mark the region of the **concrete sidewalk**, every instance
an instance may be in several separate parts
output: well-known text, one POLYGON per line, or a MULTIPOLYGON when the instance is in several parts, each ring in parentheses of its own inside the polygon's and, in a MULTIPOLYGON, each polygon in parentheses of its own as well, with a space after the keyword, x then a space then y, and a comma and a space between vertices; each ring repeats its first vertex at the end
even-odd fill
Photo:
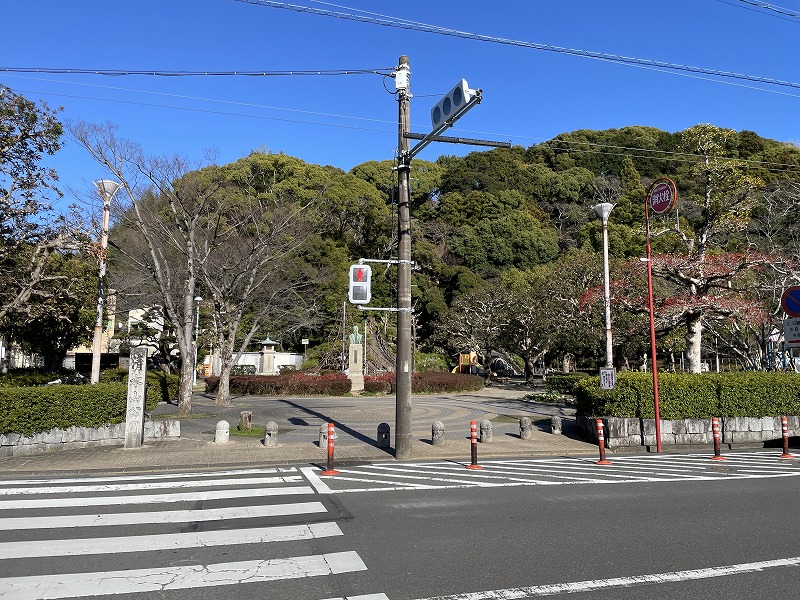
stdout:
MULTIPOLYGON (((126 471, 291 465, 326 464, 327 448, 318 445, 320 426, 332 421, 337 430, 335 464, 394 460, 393 449, 377 448, 377 425, 384 421, 394 428, 395 399, 391 397, 350 397, 294 398, 238 397, 227 407, 218 406, 206 394, 194 394, 191 418, 181 420, 181 439, 148 443, 137 449, 107 446, 15 457, 0 458, 0 473, 7 476, 31 476, 57 473, 86 473, 94 471, 126 471), (265 447, 262 439, 231 436, 228 444, 214 444, 214 431, 219 420, 226 419, 234 430, 239 420, 239 412, 253 411, 253 424, 262 427, 270 420, 279 425, 278 447, 265 447)), ((493 442, 478 444, 478 458, 541 456, 595 455, 598 447, 578 438, 574 424, 574 410, 567 405, 538 402, 528 386, 510 385, 502 388, 492 387, 477 392, 452 396, 415 396, 412 400, 412 460, 454 460, 470 463, 469 421, 493 420, 493 442), (520 440, 518 418, 527 415, 534 423, 533 440, 520 440), (445 424, 445 443, 441 446, 431 445, 431 426, 435 420, 445 424), (560 415, 563 421, 563 435, 552 435, 549 425, 551 415, 560 415)), ((153 418, 172 418, 178 409, 173 405, 161 405, 154 411, 153 418)))

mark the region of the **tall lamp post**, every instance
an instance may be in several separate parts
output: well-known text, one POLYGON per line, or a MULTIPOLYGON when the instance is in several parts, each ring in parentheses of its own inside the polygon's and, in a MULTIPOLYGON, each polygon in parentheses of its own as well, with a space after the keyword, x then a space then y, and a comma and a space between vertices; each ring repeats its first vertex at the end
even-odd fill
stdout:
POLYGON ((106 254, 107 254, 110 205, 112 198, 121 186, 117 181, 103 179, 93 183, 103 201, 103 216, 101 238, 101 244, 99 256, 99 278, 97 308, 97 313, 92 346, 92 363, 90 383, 94 384, 99 381, 105 295, 106 254))
POLYGON ((608 217, 615 204, 604 202, 593 206, 593 210, 602 221, 603 247, 604 285, 605 317, 606 339, 606 359, 605 366, 608 368, 613 368, 613 350, 611 320, 610 289, 609 276, 608 235, 608 217))
POLYGON ((197 364, 198 356, 199 334, 200 303, 204 299, 197 295, 194 299, 196 306, 196 317, 195 324, 194 347, 194 361, 193 384, 193 388, 197 381, 197 364))

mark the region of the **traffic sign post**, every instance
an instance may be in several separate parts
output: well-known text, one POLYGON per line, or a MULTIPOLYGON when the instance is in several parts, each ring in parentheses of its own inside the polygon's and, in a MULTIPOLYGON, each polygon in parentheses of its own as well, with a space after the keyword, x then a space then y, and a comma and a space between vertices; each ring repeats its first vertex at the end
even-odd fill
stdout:
POLYGON ((791 286, 784 291, 781 298, 781 305, 785 313, 792 317, 800 317, 800 286, 791 286))
POLYGON ((608 368, 600 367, 600 385, 601 389, 613 389, 616 384, 616 368, 608 368))
POLYGON ((660 178, 653 182, 648 192, 648 204, 653 212, 660 215, 670 211, 675 206, 677 199, 677 190, 674 182, 668 178, 660 178))
POLYGON ((786 348, 796 348, 800 347, 800 318, 792 317, 783 320, 784 341, 786 348))

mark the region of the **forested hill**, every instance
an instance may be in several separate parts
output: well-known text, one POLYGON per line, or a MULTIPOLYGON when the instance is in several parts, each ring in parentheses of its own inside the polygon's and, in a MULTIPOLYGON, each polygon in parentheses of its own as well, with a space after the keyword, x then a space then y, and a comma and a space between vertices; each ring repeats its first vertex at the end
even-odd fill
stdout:
MULTIPOLYGON (((435 162, 415 161, 412 174, 414 230, 414 258, 420 268, 416 272, 414 294, 419 345, 424 348, 500 347, 525 354, 544 349, 594 354, 600 338, 584 316, 577 306, 588 288, 601 284, 601 224, 590 208, 603 200, 616 204, 610 216, 610 249, 615 273, 630 271, 630 262, 644 255, 644 204, 646 187, 657 177, 672 177, 680 193, 677 209, 667 218, 654 219, 654 251, 687 256, 700 245, 710 253, 736 252, 755 247, 767 251, 797 252, 790 213, 785 206, 798 201, 797 184, 800 179, 800 147, 763 138, 750 131, 737 132, 702 124, 675 134, 640 126, 600 131, 583 130, 562 134, 540 145, 474 152, 464 157, 443 156, 435 162), (531 301, 517 307, 530 310, 532 301, 550 307, 550 313, 537 308, 539 324, 548 334, 526 331, 529 339, 500 342, 499 312, 490 295, 500 289, 527 293, 531 301), (789 221, 782 233, 774 235, 780 217, 774 210, 777 201, 789 221)), ((374 184, 388 201, 392 202, 391 162, 359 164, 351 173, 374 184)), ((681 322, 664 322, 662 334, 680 332, 681 322)), ((630 356, 640 356, 645 341, 636 339, 631 344, 630 356)), ((775 297, 765 292, 766 310, 775 313, 775 297)), ((614 321, 638 320, 621 314, 614 321)))
MULTIPOLYGON (((800 147, 746 133, 699 125, 674 134, 647 127, 565 133, 539 145, 475 152, 462 157, 444 156, 433 162, 414 159, 410 173, 413 246, 413 331, 418 367, 451 365, 458 352, 476 351, 484 357, 500 352, 526 365, 528 373, 542 361, 595 367, 604 355, 603 297, 602 225, 591 208, 600 201, 614 203, 609 225, 616 365, 639 364, 649 345, 645 266, 645 189, 656 177, 671 177, 678 186, 677 210, 651 220, 659 346, 670 360, 684 352, 692 369, 697 369, 710 341, 743 365, 761 361, 769 332, 781 322, 777 304, 784 285, 800 282, 797 254, 800 247, 800 228, 795 217, 800 206, 800 147)), ((275 303, 250 338, 278 337, 286 349, 303 350, 300 339, 310 339, 310 356, 327 368, 340 368, 341 342, 352 326, 368 319, 373 343, 367 352, 375 368, 389 368, 395 329, 392 313, 345 310, 348 265, 361 258, 386 260, 396 256, 396 179, 393 161, 368 161, 347 172, 280 154, 255 152, 231 164, 206 169, 207 175, 230 199, 218 205, 269 214, 277 207, 303 219, 291 235, 292 252, 282 256, 281 276, 249 299, 241 325, 256 323, 257 302, 275 303)), ((392 307, 396 297, 394 268, 385 262, 373 266, 373 307, 392 307)), ((112 269, 120 298, 125 296, 124 262, 112 269)), ((231 291, 231 307, 246 301, 231 291)), ((231 241, 249 230, 232 228, 231 241)))

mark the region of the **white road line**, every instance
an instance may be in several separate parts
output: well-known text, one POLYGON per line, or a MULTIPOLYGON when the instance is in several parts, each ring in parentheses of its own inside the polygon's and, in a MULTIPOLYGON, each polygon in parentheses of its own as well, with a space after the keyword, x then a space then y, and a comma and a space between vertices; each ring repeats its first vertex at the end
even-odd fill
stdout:
POLYGON ((137 481, 148 481, 164 479, 179 479, 213 477, 219 478, 249 475, 260 475, 282 473, 292 473, 297 472, 297 467, 275 467, 277 468, 247 469, 219 471, 194 472, 138 475, 134 474, 104 477, 63 478, 59 479, 28 479, 24 480, 16 479, 0 481, 0 486, 51 484, 95 483, 106 482, 137 481))
POLYGON ((148 569, 17 577, 0 579, 0 600, 49 600, 78 597, 134 593, 157 592, 168 590, 231 585, 329 575, 366 570, 366 566, 356 552, 342 552, 300 557, 204 565, 179 566, 148 569))
MULTIPOLYGON (((483 486, 488 483, 476 480, 476 478, 510 480, 507 478, 498 476, 484 475, 476 473, 474 474, 462 467, 463 476, 447 478, 443 477, 435 477, 420 475, 405 474, 385 473, 371 473, 353 469, 343 469, 339 471, 344 475, 348 475, 352 474, 359 475, 368 475, 381 476, 390 479, 396 479, 398 478, 431 481, 438 481, 448 483, 460 483, 472 485, 483 486)), ((528 480, 519 480, 523 482, 528 480)), ((387 480, 383 483, 389 483, 387 480)))
POLYGON ((321 502, 307 502, 257 506, 232 507, 213 509, 179 510, 173 511, 53 516, 31 517, 20 517, 0 519, 0 531, 11 531, 15 530, 115 526, 120 525, 186 523, 191 522, 209 522, 234 519, 270 517, 328 512, 321 502))
POLYGON ((331 522, 311 524, 279 526, 262 528, 238 529, 233 536, 229 530, 99 538, 84 538, 64 540, 43 540, 0 543, 0 560, 26 558, 111 554, 192 548, 304 540, 344 535, 337 524, 331 522))
POLYGON ((601 590, 658 584, 682 582, 715 577, 721 577, 746 573, 758 572, 777 567, 800 567, 800 556, 790 558, 701 569, 678 571, 646 575, 584 581, 514 588, 431 597, 423 600, 484 600, 517 599, 601 590))
MULTIPOLYGON (((452 479, 428 477, 415 477, 408 475, 403 477, 414 479, 423 479, 435 481, 453 482, 472 481, 477 478, 494 479, 505 481, 517 481, 525 483, 532 481, 532 477, 570 477, 579 478, 585 476, 591 478, 601 475, 605 477, 616 478, 624 478, 628 480, 649 480, 651 479, 622 474, 616 474, 603 467, 596 467, 589 469, 585 467, 576 467, 562 475, 552 475, 548 472, 543 474, 536 473, 529 477, 522 477, 516 478, 505 475, 493 475, 496 465, 488 465, 484 463, 485 469, 481 471, 465 472, 464 467, 448 466, 442 468, 447 475, 450 471, 464 472, 463 478, 469 479, 452 479)), ((475 482, 475 485, 484 485, 479 482, 475 482)), ((356 472, 347 470, 342 473, 356 472)), ((399 476, 386 474, 387 477, 399 476)), ((411 472, 422 472, 415 469, 411 472)), ((541 470, 551 470, 543 468, 541 470)))
POLYGON ((0 489, 0 495, 64 494, 79 493, 90 493, 124 491, 143 491, 159 489, 183 489, 207 487, 220 487, 244 485, 271 485, 283 483, 296 483, 302 481, 302 476, 296 475, 295 476, 250 478, 193 481, 169 481, 147 482, 116 484, 57 486, 40 487, 11 487, 4 489, 0 489))
POLYGON ((312 467, 301 467, 300 470, 317 492, 321 494, 329 494, 332 490, 321 480, 312 467))
POLYGON ((325 599, 328 600, 390 600, 383 592, 378 594, 374 594, 354 596, 342 597, 325 599))
POLYGON ((192 502, 223 499, 304 494, 312 494, 313 490, 307 486, 291 486, 289 487, 256 489, 250 488, 213 491, 200 491, 170 494, 148 494, 125 496, 80 497, 32 499, 4 500, 0 501, 0 510, 38 508, 96 506, 108 506, 138 504, 171 503, 187 501, 192 502))

